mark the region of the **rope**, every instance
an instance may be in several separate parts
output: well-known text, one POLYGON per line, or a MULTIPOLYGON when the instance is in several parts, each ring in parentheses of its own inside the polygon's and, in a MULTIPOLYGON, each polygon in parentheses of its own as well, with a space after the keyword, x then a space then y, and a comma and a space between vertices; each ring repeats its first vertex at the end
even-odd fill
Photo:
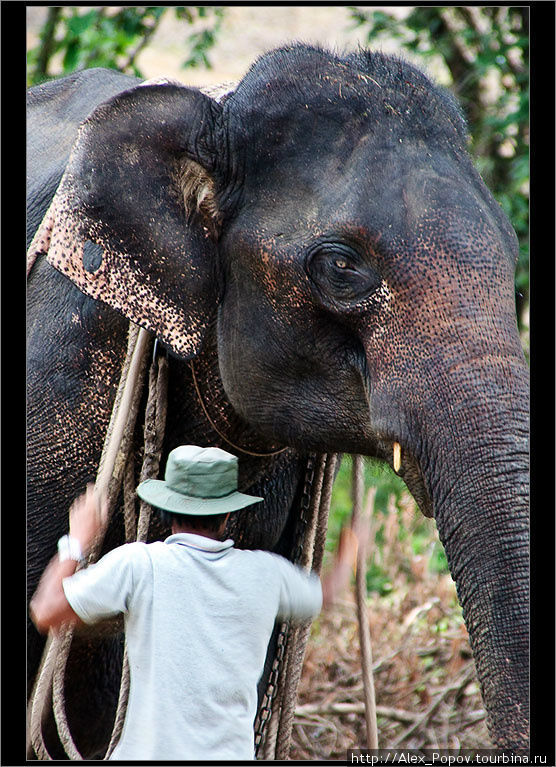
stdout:
MULTIPOLYGON (((158 358, 158 371, 156 371, 154 359, 149 374, 149 393, 145 415, 144 436, 144 454, 140 481, 158 475, 167 410, 167 395, 168 365, 165 357, 158 358)), ((133 455, 128 460, 128 488, 131 492, 126 493, 128 505, 134 507, 126 511, 126 541, 131 540, 135 532, 135 540, 146 542, 151 514, 151 506, 141 501, 139 518, 135 529, 130 518, 135 518, 134 503, 135 484, 133 476, 133 455)), ((130 676, 127 646, 125 641, 120 689, 114 725, 110 741, 104 759, 109 759, 121 736, 126 714, 129 691, 130 676)))
MULTIPOLYGON (((311 622, 307 621, 290 630, 285 661, 280 678, 280 687, 281 709, 276 741, 275 760, 287 760, 289 755, 293 722, 297 698, 297 691, 301 675, 306 647, 310 632, 311 622)), ((319 574, 322 563, 332 488, 335 476, 336 455, 322 455, 319 464, 311 506, 310 527, 304 543, 301 561, 303 567, 319 574)))
POLYGON ((54 634, 49 634, 43 653, 33 691, 30 700, 28 711, 29 726, 28 731, 27 758, 31 757, 34 750, 39 760, 51 760, 52 758, 46 748, 42 735, 42 722, 44 706, 44 702, 51 693, 52 689, 52 680, 57 649, 54 634))
MULTIPOLYGON (((130 454, 133 444, 133 433, 139 405, 148 344, 151 336, 148 332, 130 323, 128 334, 128 347, 95 481, 95 489, 106 495, 110 517, 123 481, 124 485, 124 522, 127 542, 134 537, 135 505, 128 492, 133 479, 133 458, 130 454)), ((52 696, 53 710, 60 740, 71 760, 82 760, 70 733, 65 711, 64 692, 65 669, 73 637, 73 627, 62 628, 57 635, 49 633, 28 707, 28 732, 27 755, 29 759, 35 751, 39 760, 53 760, 44 743, 42 724, 47 712, 47 701, 52 696)), ((149 379, 149 398, 145 420, 145 453, 141 476, 145 479, 158 473, 166 413, 167 361, 160 357, 155 385, 154 357, 149 379)), ((110 755, 121 734, 129 689, 129 666, 127 662, 127 647, 124 647, 124 662, 115 722, 105 759, 110 755)), ((136 540, 146 540, 150 518, 150 507, 142 501, 137 526, 136 540)), ((44 243, 37 242, 35 237, 27 253, 26 277, 27 281, 44 243)), ((202 89, 219 101, 236 87, 234 82, 202 89)), ((94 542, 86 564, 91 564, 98 558, 103 542, 103 536, 94 542)))
MULTIPOLYGON (((148 332, 130 324, 127 351, 103 448, 95 485, 101 493, 106 493, 110 516, 120 487, 123 473, 132 444, 132 438, 140 399, 147 347, 150 337, 148 332)), ((67 627, 55 635, 49 635, 29 705, 29 732, 28 755, 32 748, 41 760, 51 760, 42 735, 42 722, 47 712, 46 704, 51 693, 54 714, 60 739, 65 750, 72 760, 82 760, 70 733, 65 713, 64 692, 64 673, 73 635, 73 627, 67 627)), ((86 564, 96 561, 103 542, 103 536, 99 536, 91 548, 86 564)))
MULTIPOLYGON (((124 482, 124 523, 128 542, 136 529, 135 540, 146 540, 150 518, 150 505, 141 502, 139 517, 135 528, 135 504, 132 499, 135 486, 131 447, 141 390, 137 383, 144 368, 148 335, 130 325, 128 348, 97 475, 96 488, 108 493, 109 511, 113 508, 120 486, 124 482)), ((52 760, 43 741, 41 725, 48 696, 52 694, 54 715, 60 739, 67 754, 72 760, 83 760, 70 733, 65 711, 64 690, 65 669, 74 632, 71 627, 57 636, 49 636, 31 703, 31 743, 39 759, 52 760)), ((269 721, 264 745, 266 758, 288 759, 299 682, 311 623, 286 629, 286 649, 278 680, 275 706, 269 721)), ((322 562, 332 486, 335 474, 336 455, 324 456, 320 458, 309 510, 309 526, 304 537, 300 561, 303 567, 319 572, 322 562)), ((167 360, 159 357, 157 372, 154 361, 149 373, 149 395, 145 416, 144 455, 140 481, 158 474, 166 416, 167 360)), ((120 738, 124 722, 129 692, 129 666, 125 644, 121 683, 112 735, 104 758, 108 759, 120 738)), ((88 559, 89 564, 97 559, 103 540, 97 540, 88 559)))
POLYGON ((209 414, 201 394, 198 384, 192 359, 189 363, 191 371, 193 384, 199 401, 206 418, 214 431, 230 446, 239 452, 254 457, 271 457, 279 454, 287 450, 287 446, 270 452, 262 453, 249 451, 248 449, 239 446, 232 442, 220 431, 211 418, 209 414))
MULTIPOLYGON (((255 726, 256 734, 256 754, 258 758, 257 736, 262 739, 263 760, 277 759, 277 752, 284 749, 277 744, 284 742, 285 717, 289 717, 288 696, 292 693, 288 683, 292 649, 296 645, 298 636, 297 628, 292 626, 288 621, 281 626, 271 677, 270 686, 276 685, 274 690, 267 690, 268 701, 262 705, 271 711, 269 720, 255 726), (281 659, 278 651, 282 652, 281 659), (273 697, 268 693, 274 693, 273 697)), ((308 460, 303 494, 300 503, 298 525, 301 529, 297 532, 293 561, 307 569, 310 565, 310 555, 312 551, 316 533, 317 511, 320 501, 326 455, 320 455, 316 471, 314 465, 317 456, 311 455, 308 460)), ((298 685, 294 685, 294 695, 298 685)))
POLYGON ((124 475, 123 497, 124 501, 124 532, 126 542, 132 541, 135 535, 137 521, 136 517, 135 502, 135 480, 134 457, 132 453, 128 458, 124 475))
POLYGON ((130 323, 128 339, 128 347, 124 364, 100 461, 94 488, 101 493, 107 492, 109 496, 109 510, 113 508, 110 502, 118 492, 133 438, 133 431, 141 396, 149 342, 152 338, 148 332, 130 323))
MULTIPOLYGON (((275 758, 278 727, 281 715, 280 705, 284 695, 284 680, 287 675, 287 663, 286 650, 290 637, 290 623, 286 621, 281 624, 277 637, 276 646, 265 693, 254 724, 255 742, 255 759, 271 760, 275 758)), ((322 457, 312 453, 307 456, 304 481, 298 505, 295 535, 292 550, 292 562, 299 564, 306 558, 303 552, 310 549, 314 536, 314 531, 308 528, 315 520, 315 511, 322 483, 322 472, 316 468, 322 469, 322 457)))
POLYGON ((78 750, 72 737, 66 715, 65 707, 64 684, 66 664, 70 652, 73 636, 73 630, 69 629, 63 635, 61 633, 59 647, 56 656, 54 668, 52 691, 53 710, 59 736, 64 749, 71 760, 82 760, 82 757, 78 750))
POLYGON ((122 661, 122 673, 118 700, 115 718, 111 737, 103 760, 108 760, 113 751, 120 739, 124 724, 127 708, 127 704, 129 695, 130 675, 127 647, 127 641, 124 644, 124 653, 122 661))
MULTIPOLYGON (((289 626, 287 630, 287 647, 278 682, 278 689, 264 744, 263 760, 288 760, 297 698, 297 691, 302 671, 305 651, 309 636, 311 623, 307 622, 296 627, 289 626)), ((310 526, 305 537, 301 558, 302 565, 316 572, 320 571, 325 546, 328 515, 337 459, 335 455, 324 456, 320 459, 310 511, 310 526)), ((371 641, 365 601, 366 589, 366 547, 359 544, 357 556, 356 592, 366 719, 368 748, 378 748, 375 695, 372 671, 372 658, 371 641)), ((354 456, 353 471, 353 503, 352 528, 356 533, 369 515, 374 496, 369 493, 365 514, 361 513, 364 487, 362 456, 354 456)))

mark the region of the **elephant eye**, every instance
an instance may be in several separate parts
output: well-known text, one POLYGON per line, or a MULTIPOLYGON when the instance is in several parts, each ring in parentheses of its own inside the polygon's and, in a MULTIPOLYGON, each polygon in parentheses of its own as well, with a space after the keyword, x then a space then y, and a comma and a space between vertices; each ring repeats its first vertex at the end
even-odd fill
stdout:
POLYGON ((326 305, 336 309, 348 308, 369 296, 381 283, 381 278, 376 271, 365 262, 363 258, 350 247, 344 244, 324 243, 311 250, 308 254, 306 262, 306 271, 319 297, 326 305))

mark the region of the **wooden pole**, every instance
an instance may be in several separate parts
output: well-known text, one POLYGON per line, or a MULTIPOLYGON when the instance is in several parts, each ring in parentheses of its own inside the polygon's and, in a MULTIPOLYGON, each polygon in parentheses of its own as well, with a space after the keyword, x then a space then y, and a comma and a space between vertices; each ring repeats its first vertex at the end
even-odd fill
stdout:
POLYGON ((372 654, 371 639, 366 604, 366 573, 368 529, 371 511, 374 503, 375 489, 369 489, 365 511, 363 513, 364 477, 362 455, 353 455, 353 501, 352 528, 358 539, 358 544, 356 564, 356 598, 364 695, 365 701, 365 713, 367 737, 367 748, 372 749, 378 749, 378 738, 376 714, 376 704, 372 666, 372 654))

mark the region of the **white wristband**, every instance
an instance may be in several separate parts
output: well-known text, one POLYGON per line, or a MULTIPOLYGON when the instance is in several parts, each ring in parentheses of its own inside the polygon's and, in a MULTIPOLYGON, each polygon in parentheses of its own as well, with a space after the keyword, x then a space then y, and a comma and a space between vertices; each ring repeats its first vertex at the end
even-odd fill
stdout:
POLYGON ((60 561, 71 560, 79 562, 84 561, 84 558, 79 540, 68 535, 66 535, 58 540, 58 553, 60 561))

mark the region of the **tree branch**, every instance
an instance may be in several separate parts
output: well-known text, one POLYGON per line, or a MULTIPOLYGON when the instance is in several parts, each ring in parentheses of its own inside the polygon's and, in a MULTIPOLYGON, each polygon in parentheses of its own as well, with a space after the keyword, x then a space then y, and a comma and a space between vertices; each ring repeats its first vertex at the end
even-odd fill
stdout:
POLYGON ((48 8, 48 13, 47 20, 43 28, 41 36, 41 43, 39 53, 37 58, 36 75, 42 79, 48 77, 48 65, 54 51, 55 35, 56 29, 62 8, 58 6, 54 6, 48 8))
POLYGON ((127 60, 122 67, 122 72, 131 67, 132 67, 137 57, 147 44, 159 25, 162 16, 154 19, 152 26, 146 29, 143 37, 134 51, 131 52, 127 60))
MULTIPOLYGON (((335 714, 339 715, 352 714, 365 714, 365 702, 347 703, 337 702, 323 705, 315 704, 305 704, 297 706, 295 712, 296 717, 307 717, 321 715, 328 715, 335 714)), ((413 724, 421 718, 422 714, 407 711, 390 707, 376 705, 376 715, 407 724, 413 724)))

